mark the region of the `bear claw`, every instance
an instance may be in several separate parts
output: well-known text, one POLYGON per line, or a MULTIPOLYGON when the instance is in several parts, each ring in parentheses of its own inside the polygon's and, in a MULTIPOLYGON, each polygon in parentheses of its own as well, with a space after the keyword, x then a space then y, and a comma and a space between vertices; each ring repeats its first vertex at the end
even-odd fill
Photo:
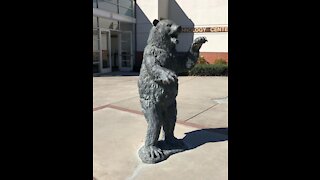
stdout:
POLYGON ((197 37, 194 41, 194 43, 198 44, 202 44, 208 41, 206 37, 197 37))

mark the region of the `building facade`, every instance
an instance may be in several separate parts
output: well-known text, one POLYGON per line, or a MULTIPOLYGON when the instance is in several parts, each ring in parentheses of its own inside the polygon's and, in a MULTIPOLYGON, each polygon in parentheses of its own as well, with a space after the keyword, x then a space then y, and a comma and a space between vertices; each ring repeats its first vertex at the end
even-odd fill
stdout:
POLYGON ((135 58, 135 25, 136 21, 135 14, 135 2, 132 0, 93 0, 93 73, 104 73, 114 71, 132 71, 135 58))
POLYGON ((170 19, 182 26, 182 32, 179 36, 179 43, 176 51, 181 52, 187 51, 194 39, 200 36, 206 36, 208 41, 201 49, 201 54, 208 63, 213 63, 218 59, 222 59, 228 62, 228 0, 157 0, 93 0, 93 61, 96 71, 101 73, 120 70, 121 71, 138 71, 141 65, 143 52, 154 19, 170 19))

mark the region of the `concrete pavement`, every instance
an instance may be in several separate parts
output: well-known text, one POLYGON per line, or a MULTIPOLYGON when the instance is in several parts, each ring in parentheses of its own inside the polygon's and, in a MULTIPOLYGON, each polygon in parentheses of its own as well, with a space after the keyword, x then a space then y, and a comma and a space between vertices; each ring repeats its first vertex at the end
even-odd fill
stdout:
POLYGON ((98 180, 121 179, 208 179, 227 180, 228 153, 228 81, 227 77, 195 77, 189 76, 179 77, 179 91, 177 99, 178 117, 175 132, 176 137, 181 138, 188 145, 189 150, 172 155, 165 161, 152 165, 142 163, 137 154, 138 149, 143 145, 147 124, 141 112, 139 101, 137 85, 138 76, 111 76, 107 77, 93 77, 93 83, 94 92, 93 97, 94 153, 94 177, 98 180))

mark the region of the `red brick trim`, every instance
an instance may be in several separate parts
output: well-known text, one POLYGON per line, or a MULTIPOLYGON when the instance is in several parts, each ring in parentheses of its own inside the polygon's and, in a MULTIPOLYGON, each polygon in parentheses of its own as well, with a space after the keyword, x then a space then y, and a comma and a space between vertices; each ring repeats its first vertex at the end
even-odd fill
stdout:
POLYGON ((93 108, 93 111, 95 111, 103 109, 107 107, 109 107, 109 105, 104 105, 102 106, 101 106, 93 108))
MULTIPOLYGON (((143 112, 130 109, 125 108, 123 107, 117 106, 110 104, 106 105, 100 106, 99 107, 93 108, 93 112, 94 111, 100 110, 106 108, 110 108, 122 111, 131 113, 141 115, 143 115, 143 112)), ((211 127, 208 127, 197 124, 189 122, 187 122, 184 120, 177 120, 177 123, 180 124, 191 127, 199 129, 204 129, 209 128, 211 127)))
POLYGON ((109 105, 108 107, 114 109, 116 109, 122 111, 136 114, 141 115, 142 115, 144 114, 140 111, 133 110, 121 107, 113 105, 109 105))
POLYGON ((222 59, 226 60, 227 63, 228 61, 228 52, 200 52, 200 56, 203 56, 205 60, 211 64, 212 64, 218 59, 222 59))
POLYGON ((118 106, 113 105, 111 104, 107 104, 109 105, 105 105, 93 108, 93 111, 102 110, 100 109, 109 108, 116 109, 122 111, 128 112, 136 114, 142 115, 144 114, 140 111, 133 110, 125 108, 118 106))

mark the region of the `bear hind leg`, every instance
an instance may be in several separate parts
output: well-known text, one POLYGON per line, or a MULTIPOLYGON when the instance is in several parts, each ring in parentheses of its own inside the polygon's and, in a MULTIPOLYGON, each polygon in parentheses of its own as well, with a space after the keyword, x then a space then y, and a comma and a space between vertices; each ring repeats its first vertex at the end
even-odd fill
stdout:
POLYGON ((163 126, 164 140, 167 144, 174 146, 183 147, 185 146, 182 140, 177 139, 174 135, 175 123, 176 125, 177 112, 176 101, 173 102, 173 103, 169 105, 169 106, 164 114, 163 126))
POLYGON ((162 123, 161 118, 161 113, 158 112, 156 107, 154 106, 146 109, 145 108, 144 114, 148 124, 146 138, 144 147, 140 148, 139 155, 143 162, 148 163, 154 163, 163 159, 164 155, 162 150, 157 146, 159 136, 162 123))

